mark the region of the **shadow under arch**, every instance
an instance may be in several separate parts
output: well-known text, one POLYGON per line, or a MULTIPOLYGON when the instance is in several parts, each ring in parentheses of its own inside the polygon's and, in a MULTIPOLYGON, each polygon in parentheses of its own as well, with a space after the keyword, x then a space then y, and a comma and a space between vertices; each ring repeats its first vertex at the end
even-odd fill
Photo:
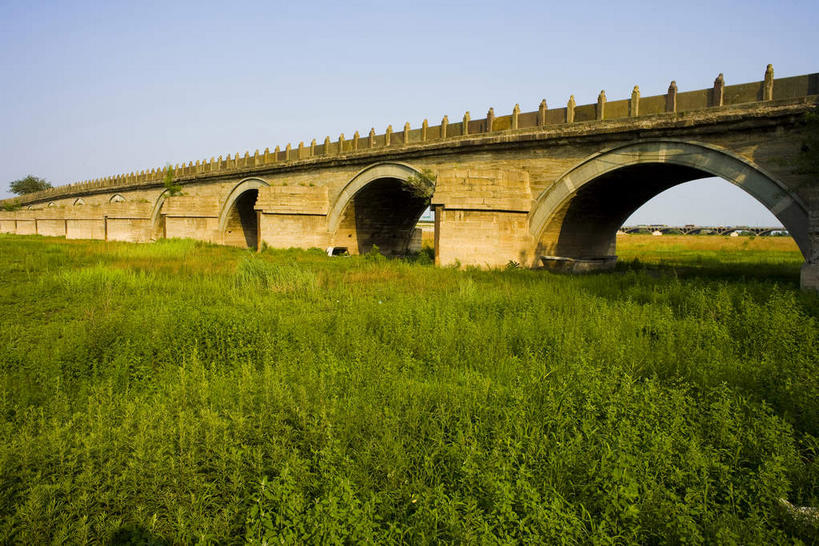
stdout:
POLYGON ((536 242, 536 256, 549 255, 579 259, 609 257, 615 255, 616 231, 631 214, 656 195, 678 184, 705 177, 720 177, 745 190, 775 215, 789 231, 805 257, 809 254, 808 211, 801 199, 771 175, 755 164, 728 151, 712 145, 668 139, 654 139, 623 144, 602 151, 591 156, 559 177, 557 181, 539 195, 530 217, 530 231, 536 242))
POLYGON ((254 177, 242 180, 233 187, 226 198, 220 212, 218 226, 218 231, 223 243, 235 246, 244 246, 254 248, 258 245, 259 230, 258 215, 254 208, 258 197, 258 190, 270 184, 263 179, 254 177))
POLYGON ((384 254, 405 255, 411 248, 411 242, 418 220, 428 205, 429 199, 413 193, 407 183, 412 176, 421 175, 420 170, 406 163, 384 162, 371 165, 361 170, 347 183, 336 198, 328 215, 328 227, 332 246, 347 248, 351 253, 367 253, 375 244, 384 254))

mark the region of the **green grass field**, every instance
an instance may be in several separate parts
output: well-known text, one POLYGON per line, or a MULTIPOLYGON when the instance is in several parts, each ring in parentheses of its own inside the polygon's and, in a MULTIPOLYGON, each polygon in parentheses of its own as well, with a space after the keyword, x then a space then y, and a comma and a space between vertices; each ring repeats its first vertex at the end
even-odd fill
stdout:
POLYGON ((0 536, 10 543, 421 543, 707 543, 734 544, 817 543, 817 521, 794 519, 778 499, 800 506, 819 506, 819 324, 819 297, 797 289, 801 257, 790 238, 626 237, 618 239, 621 261, 615 273, 569 276, 527 270, 489 271, 434 268, 426 260, 404 261, 376 257, 330 258, 317 251, 249 251, 177 240, 141 245, 0 235, 0 536))

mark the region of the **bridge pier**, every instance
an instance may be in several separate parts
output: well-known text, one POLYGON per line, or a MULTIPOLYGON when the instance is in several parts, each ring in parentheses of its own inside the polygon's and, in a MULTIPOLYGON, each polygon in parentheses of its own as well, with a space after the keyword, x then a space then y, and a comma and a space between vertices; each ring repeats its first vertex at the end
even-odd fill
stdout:
POLYGON ((528 172, 518 170, 478 169, 451 169, 439 171, 435 193, 432 198, 432 206, 435 212, 435 260, 437 265, 474 265, 484 267, 504 266, 511 262, 526 266, 532 265, 534 257, 532 252, 533 240, 528 231, 528 215, 531 204, 531 195, 528 172))
POLYGON ((193 196, 183 195, 168 197, 165 201, 161 213, 164 223, 164 237, 169 238, 189 238, 209 242, 224 243, 219 234, 219 200, 209 196, 193 196))
POLYGON ((328 191, 325 186, 295 186, 273 185, 259 189, 255 209, 259 213, 258 228, 259 241, 273 248, 327 248, 330 237, 327 227, 327 217, 329 208, 328 191))
POLYGON ((802 289, 819 291, 819 188, 813 187, 809 198, 810 207, 809 212, 809 224, 808 228, 810 249, 805 262, 801 268, 800 283, 802 289))
POLYGON ((263 243, 272 248, 300 248, 304 249, 315 248, 327 248, 329 237, 326 228, 326 217, 321 215, 299 214, 288 214, 259 211, 259 223, 258 230, 259 244, 263 243))
POLYGON ((802 289, 807 290, 814 290, 819 292, 819 264, 804 263, 801 269, 800 284, 802 289))
POLYGON ((532 262, 531 239, 527 234, 528 221, 526 213, 509 211, 488 211, 456 209, 437 205, 435 209, 436 220, 435 265, 473 265, 483 267, 495 267, 504 266, 512 262, 526 266, 532 262))

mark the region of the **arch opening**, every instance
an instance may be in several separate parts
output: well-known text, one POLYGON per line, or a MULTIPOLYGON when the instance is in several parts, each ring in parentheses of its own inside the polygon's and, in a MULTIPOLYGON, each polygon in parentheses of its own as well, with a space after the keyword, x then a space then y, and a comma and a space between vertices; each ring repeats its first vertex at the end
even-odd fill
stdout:
POLYGON ((162 212, 166 199, 169 194, 169 190, 164 190, 159 194, 154 202, 151 214, 151 239, 155 241, 166 237, 166 227, 165 218, 162 212))
POLYGON ((708 146, 685 142, 655 141, 626 145, 595 155, 563 175, 553 187, 541 194, 531 219, 532 234, 537 242, 535 252, 545 266, 552 258, 567 258, 573 260, 596 260, 600 269, 613 266, 616 258, 616 234, 626 220, 652 198, 671 188, 696 179, 719 177, 743 189, 769 210, 790 233, 805 257, 809 246, 807 211, 797 197, 755 166, 724 151, 708 146))
POLYGON ((677 185, 710 175, 693 168, 666 164, 642 164, 622 168, 602 175, 586 184, 567 202, 554 215, 539 243, 538 252, 542 254, 578 259, 594 259, 616 256, 616 232, 632 214, 655 196, 677 185))
POLYGON ((223 235, 223 243, 229 245, 256 249, 258 245, 259 229, 257 212, 255 206, 259 193, 258 189, 248 189, 239 194, 235 199, 226 217, 223 235))
POLYGON ((664 234, 672 234, 683 235, 705 233, 727 235, 734 231, 739 231, 741 235, 755 235, 760 236, 789 234, 780 221, 764 206, 746 192, 722 178, 716 177, 709 177, 690 181, 671 188, 652 198, 637 210, 626 220, 621 228, 622 233, 646 232, 651 227, 655 227, 664 234))
POLYGON ((401 256, 421 251, 422 231, 417 226, 419 219, 428 207, 430 198, 416 194, 404 179, 388 177, 371 180, 355 193, 349 201, 341 214, 332 242, 333 247, 345 247, 350 254, 366 254, 376 247, 383 254, 389 256, 401 256))

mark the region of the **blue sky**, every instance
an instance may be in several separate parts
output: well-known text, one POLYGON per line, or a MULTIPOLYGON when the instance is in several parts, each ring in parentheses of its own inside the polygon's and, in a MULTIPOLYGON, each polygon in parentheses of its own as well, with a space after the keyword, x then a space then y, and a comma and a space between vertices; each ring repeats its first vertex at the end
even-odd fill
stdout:
MULTIPOLYGON (((779 77, 819 71, 814 51, 819 4, 815 2, 536 2, 231 2, 49 2, 0 0, 0 165, 0 197, 8 196, 7 183, 30 173, 47 178, 55 185, 226 154, 345 134, 420 123, 425 117, 435 123, 445 114, 458 120, 466 110, 481 118, 491 105, 500 116, 519 102, 524 111, 535 110, 541 99, 560 106, 574 93, 578 104, 594 102, 602 88, 611 100, 627 97, 636 83, 644 96, 663 93, 673 78, 681 91, 709 87, 718 73, 724 72, 727 84, 759 80, 769 62, 779 77)), ((777 221, 751 198, 726 182, 692 182, 661 195, 638 212, 630 222, 769 224, 777 221)))

